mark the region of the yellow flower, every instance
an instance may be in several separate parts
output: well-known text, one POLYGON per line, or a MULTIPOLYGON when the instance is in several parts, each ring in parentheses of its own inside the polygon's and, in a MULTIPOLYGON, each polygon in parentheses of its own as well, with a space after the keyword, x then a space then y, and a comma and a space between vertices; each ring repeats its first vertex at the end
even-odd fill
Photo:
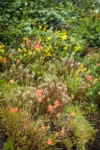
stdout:
POLYGON ((67 31, 64 31, 63 34, 67 34, 67 31))
POLYGON ((65 45, 64 50, 68 50, 68 46, 66 46, 65 45))
POLYGON ((4 48, 4 45, 2 43, 0 46, 0 49, 4 48))
POLYGON ((3 59, 2 55, 1 57, 0 55, 0 61, 4 60, 3 59))
POLYGON ((78 45, 74 47, 74 51, 76 52, 81 48, 80 45, 78 45))
POLYGON ((67 39, 67 35, 65 34, 61 36, 62 41, 63 41, 67 39))
POLYGON ((21 52, 22 51, 21 48, 18 48, 18 52, 21 52))
POLYGON ((52 39, 51 35, 50 37, 47 37, 47 39, 48 41, 52 39))
POLYGON ((24 57, 26 57, 26 54, 24 54, 24 57))
POLYGON ((99 80, 97 78, 93 80, 93 84, 94 84, 99 80))
POLYGON ((55 33, 55 35, 59 35, 60 34, 60 30, 56 30, 55 33))
POLYGON ((45 52, 48 53, 49 53, 51 48, 52 48, 52 47, 50 43, 48 47, 46 47, 45 52))
POLYGON ((24 47, 23 52, 27 52, 26 47, 25 49, 24 47))
POLYGON ((32 55, 32 51, 28 50, 28 54, 31 56, 32 55))
POLYGON ((50 43, 48 49, 51 49, 52 47, 50 43))
POLYGON ((44 31, 46 31, 46 27, 44 27, 44 31))
POLYGON ((82 78, 77 77, 76 76, 76 80, 78 81, 82 78))
POLYGON ((4 53, 4 49, 0 49, 0 52, 4 53))
POLYGON ((42 37, 40 36, 38 36, 39 41, 41 42, 42 41, 42 37))
POLYGON ((42 27, 43 26, 39 25, 39 28, 42 29, 42 27))
POLYGON ((26 40, 26 37, 24 37, 23 40, 26 40))
POLYGON ((51 56, 53 55, 49 52, 48 54, 47 52, 47 56, 51 56))

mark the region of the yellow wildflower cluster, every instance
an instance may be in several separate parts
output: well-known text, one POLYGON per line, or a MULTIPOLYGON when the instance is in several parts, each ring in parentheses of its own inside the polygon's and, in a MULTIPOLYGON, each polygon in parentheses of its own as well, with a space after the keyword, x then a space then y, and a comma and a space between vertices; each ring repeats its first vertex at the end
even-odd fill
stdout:
POLYGON ((39 25, 39 28, 42 29, 42 27, 43 26, 39 25))
POLYGON ((44 28, 42 25, 37 26, 41 29, 43 29, 45 32, 47 29, 46 25, 44 28))
POLYGON ((18 48, 18 52, 22 52, 22 49, 20 48, 18 48))
POLYGON ((48 38, 47 36, 47 41, 49 41, 53 38, 50 36, 48 38))
POLYGON ((51 51, 52 45, 50 43, 49 46, 46 47, 44 51, 45 51, 47 57, 48 56, 52 57, 51 51))
POLYGON ((3 59, 2 55, 4 54, 4 45, 2 44, 0 44, 0 52, 1 56, 0 57, 0 61, 4 60, 3 59))
POLYGON ((80 51, 81 46, 79 45, 78 45, 74 47, 74 50, 76 53, 79 49, 80 51))
POLYGON ((56 32, 55 30, 55 35, 63 41, 65 41, 67 38, 67 31, 63 31, 57 30, 56 32))
POLYGON ((0 55, 0 61, 4 60, 3 59, 2 55, 1 57, 0 55))
POLYGON ((68 50, 68 46, 66 46, 65 45, 64 50, 68 50))
POLYGON ((61 31, 60 30, 56 30, 55 33, 55 35, 59 35, 61 31))
POLYGON ((32 51, 29 47, 30 47, 30 39, 28 37, 24 37, 23 40, 22 47, 20 48, 18 48, 18 52, 25 57, 28 56, 32 56, 33 52, 32 51))
POLYGON ((28 50, 25 48, 20 49, 22 48, 18 48, 18 52, 22 54, 23 54, 24 57, 26 57, 28 53, 29 57, 30 56, 34 53, 30 50, 28 50))
POLYGON ((81 73, 84 73, 86 76, 88 73, 87 68, 83 65, 85 64, 81 64, 78 68, 78 69, 75 74, 77 75, 81 73))
POLYGON ((37 36, 38 41, 41 42, 43 40, 42 36, 37 36))
POLYGON ((38 26, 38 28, 43 30, 46 31, 47 30, 47 26, 42 26, 39 21, 38 23, 35 19, 33 22, 33 25, 38 26))
POLYGON ((24 36, 23 41, 26 41, 27 37, 25 37, 24 36))
POLYGON ((4 48, 4 45, 2 44, 0 44, 0 49, 4 48))
POLYGON ((65 34, 64 33, 61 37, 62 41, 66 40, 67 39, 67 35, 65 34))
POLYGON ((4 53, 4 48, 3 50, 4 46, 3 44, 0 44, 0 52, 3 53, 4 53))

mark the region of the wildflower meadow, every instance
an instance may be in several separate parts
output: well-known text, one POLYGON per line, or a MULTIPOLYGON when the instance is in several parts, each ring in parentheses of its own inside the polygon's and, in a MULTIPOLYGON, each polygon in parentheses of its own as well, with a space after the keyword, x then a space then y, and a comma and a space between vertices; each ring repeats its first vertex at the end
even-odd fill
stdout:
POLYGON ((100 138, 99 134, 100 130, 100 114, 99 110, 100 106, 100 0, 19 0, 1 0, 0 3, 0 150, 100 150, 100 138))

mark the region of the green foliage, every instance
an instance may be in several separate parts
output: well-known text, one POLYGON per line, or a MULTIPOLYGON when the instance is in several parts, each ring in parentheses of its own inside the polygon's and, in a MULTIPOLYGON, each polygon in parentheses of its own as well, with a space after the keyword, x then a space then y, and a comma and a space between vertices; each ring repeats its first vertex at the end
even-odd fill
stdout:
POLYGON ((13 149, 22 150, 46 150, 71 149, 75 148, 78 150, 84 150, 87 143, 93 139, 95 132, 91 124, 84 118, 84 114, 96 113, 97 109, 99 108, 100 90, 100 76, 99 78, 100 70, 99 44, 100 38, 100 21, 99 6, 100 2, 96 0, 95 1, 91 0, 86 1, 78 0, 54 0, 10 0, 6 1, 2 0, 0 2, 0 71, 0 133, 4 133, 7 138, 3 146, 3 150, 15 150, 13 149))
POLYGON ((20 148, 23 150, 32 149, 32 150, 37 148, 38 149, 57 149, 57 147, 56 143, 63 143, 63 145, 71 149, 74 145, 78 149, 83 149, 83 148, 90 138, 92 141, 92 137, 94 134, 94 130, 84 118, 81 113, 77 108, 72 106, 69 106, 64 108, 60 115, 56 116, 52 113, 50 118, 43 118, 43 115, 40 119, 38 116, 38 120, 32 120, 25 111, 21 112, 22 111, 15 109, 17 110, 11 108, 9 113, 9 108, 7 107, 6 109, 2 109, 0 114, 2 121, 2 127, 5 132, 5 134, 9 137, 7 141, 4 145, 4 149, 13 148, 11 149, 16 148, 16 149, 20 148), (53 146, 51 143, 51 147, 49 144, 47 145, 48 138, 53 140, 53 146), (52 117, 55 116, 55 118, 52 117))
MULTIPOLYGON (((84 59, 84 63, 88 68, 91 75, 97 78, 99 78, 100 70, 100 64, 99 66, 100 62, 100 52, 99 51, 92 54, 92 55, 88 53, 88 54, 84 59)), ((92 50, 91 49, 88 50, 91 54, 92 50)))
POLYGON ((99 107, 100 105, 100 81, 99 80, 94 84, 92 84, 94 85, 90 87, 87 92, 88 100, 92 103, 96 103, 99 107))
MULTIPOLYGON (((59 29, 69 29, 71 35, 73 30, 74 33, 75 31, 76 36, 84 37, 85 40, 90 43, 90 45, 96 42, 98 44, 92 45, 95 46, 99 45, 99 25, 98 14, 96 14, 92 9, 89 17, 87 14, 88 9, 87 11, 86 9, 86 13, 84 13, 84 9, 80 10, 79 6, 75 6, 69 1, 64 1, 62 0, 58 2, 58 1, 53 2, 53 1, 46 0, 42 1, 29 1, 25 0, 25 1, 20 0, 16 0, 8 2, 4 2, 3 0, 0 2, 1 8, 1 16, 0 20, 1 24, 0 33, 1 41, 6 44, 10 46, 11 46, 15 45, 16 41, 18 43, 23 36, 30 35, 34 32, 34 28, 37 24, 34 24, 34 21, 38 22, 38 24, 39 25, 40 24, 43 26, 47 25, 48 29, 51 28, 54 30, 59 29), (16 40, 14 42, 14 39, 18 39, 16 40), (12 41, 12 44, 9 42, 12 41), (86 24, 85 26, 83 25, 86 24)), ((84 8, 84 5, 89 6, 91 6, 92 1, 86 2, 82 2, 80 1, 76 3, 84 8), (88 3, 87 5, 85 4, 88 3)), ((97 7, 98 5, 94 6, 97 7)))
POLYGON ((14 150, 14 144, 12 139, 8 139, 4 145, 3 148, 3 150, 14 150))
POLYGON ((70 112, 76 112, 76 116, 75 117, 70 123, 71 129, 73 133, 74 137, 73 138, 74 144, 77 144, 77 148, 80 149, 84 149, 85 142, 86 142, 90 135, 91 138, 93 137, 91 135, 95 133, 94 132, 92 128, 92 125, 91 127, 87 121, 86 123, 86 121, 79 110, 77 109, 80 109, 76 107, 76 108, 72 106, 72 107, 67 108, 67 111, 70 112), (82 133, 84 134, 81 134, 82 133))

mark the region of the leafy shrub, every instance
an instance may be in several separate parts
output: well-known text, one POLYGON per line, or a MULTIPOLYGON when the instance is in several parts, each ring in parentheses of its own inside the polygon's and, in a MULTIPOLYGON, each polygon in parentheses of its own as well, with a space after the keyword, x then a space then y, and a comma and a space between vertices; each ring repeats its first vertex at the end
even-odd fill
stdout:
MULTIPOLYGON (((100 100, 99 102, 100 98, 100 86, 99 79, 98 81, 89 88, 88 87, 87 95, 88 99, 91 103, 95 103, 96 104, 100 107, 100 100)), ((95 105, 94 104, 94 106, 95 106, 95 105)))
POLYGON ((63 112, 62 112, 53 119, 54 120, 51 119, 41 118, 35 121, 34 120, 30 120, 28 114, 23 111, 24 112, 19 112, 19 110, 15 108, 6 108, 6 110, 2 109, 0 115, 2 119, 2 126, 5 132, 8 137, 8 141, 5 143, 4 148, 6 148, 8 144, 10 146, 11 141, 10 138, 14 141, 13 142, 11 145, 12 148, 14 142, 14 148, 20 148, 24 150, 29 148, 30 149, 49 149, 56 149, 59 147, 60 143, 63 143, 63 145, 70 149, 74 146, 78 147, 76 148, 79 149, 83 149, 83 148, 89 139, 92 139, 92 134, 93 136, 94 132, 92 128, 88 123, 82 116, 80 112, 81 111, 76 111, 76 108, 72 107, 68 107, 66 108, 65 108, 63 112), (26 114, 26 118, 25 116, 26 114))

